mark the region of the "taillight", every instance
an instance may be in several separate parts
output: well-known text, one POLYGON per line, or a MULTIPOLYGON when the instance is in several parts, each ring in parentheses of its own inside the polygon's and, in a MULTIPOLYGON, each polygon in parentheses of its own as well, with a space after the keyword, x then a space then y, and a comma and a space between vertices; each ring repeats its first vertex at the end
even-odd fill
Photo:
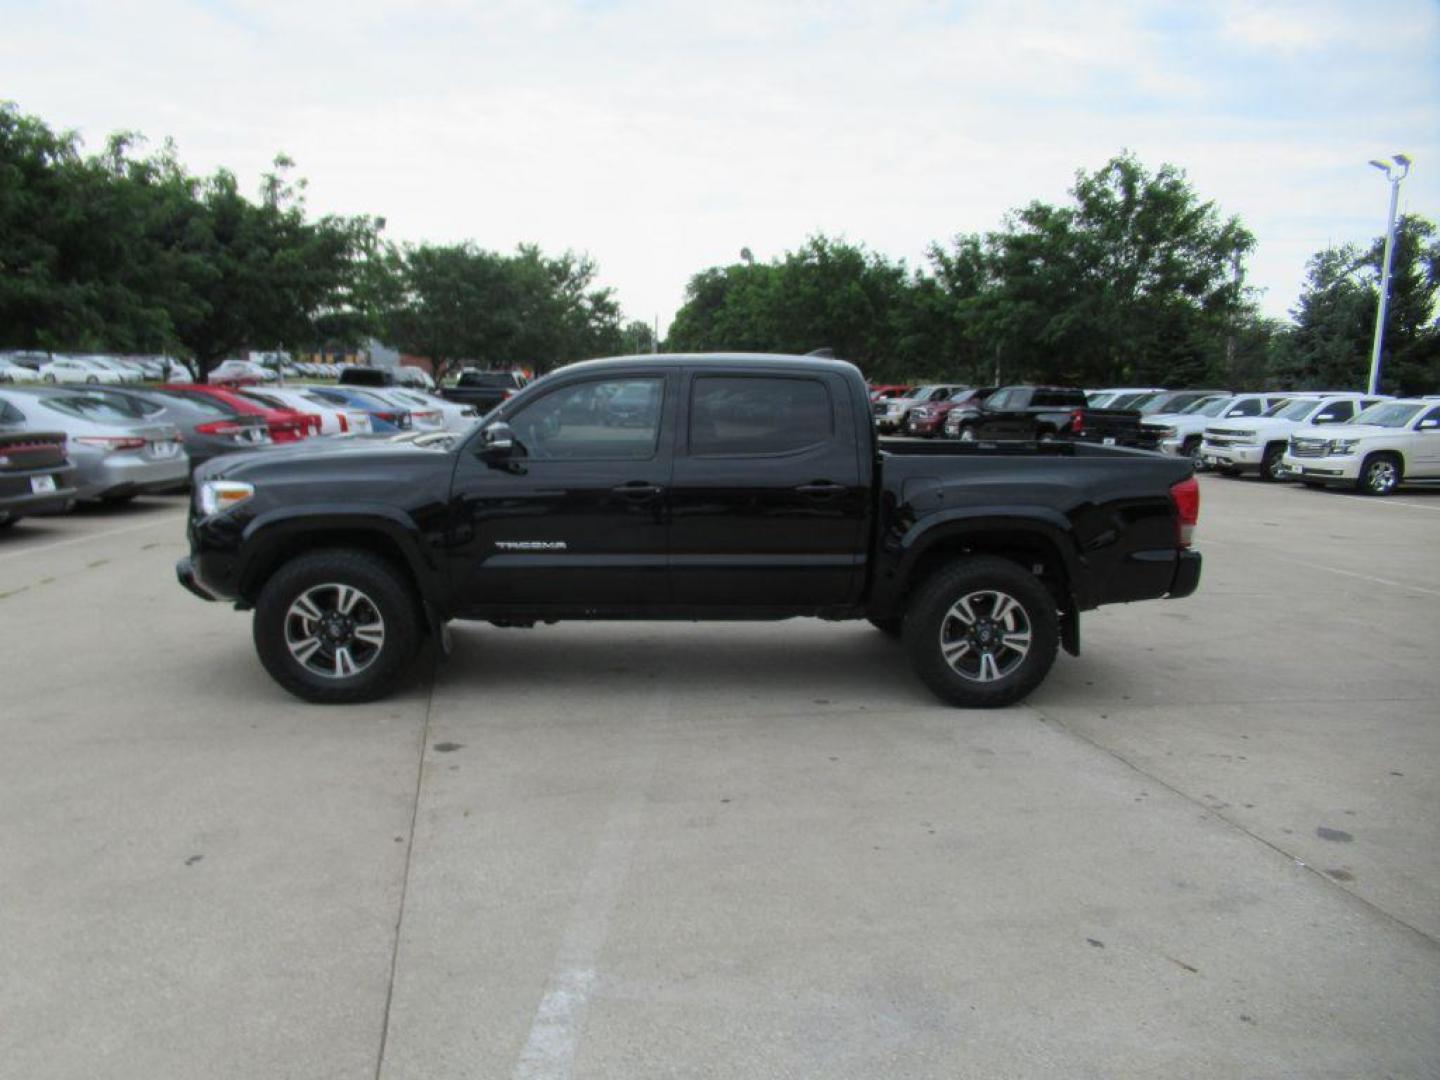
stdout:
POLYGON ((349 429, 348 417, 343 413, 338 415, 339 429, 341 434, 348 433, 349 429))
POLYGON ((305 414, 307 424, 313 435, 319 435, 322 430, 322 420, 320 416, 313 414, 305 414))
POLYGON ((1177 545, 1183 548, 1191 546, 1198 519, 1200 499, 1200 490, 1197 480, 1192 476, 1171 486, 1169 494, 1176 513, 1177 533, 1177 545))
POLYGON ((243 426, 229 421, 215 421, 195 425, 195 432, 209 435, 234 436, 242 434, 244 430, 243 426))
POLYGON ((1072 413, 1070 423, 1071 434, 1074 436, 1081 436, 1084 432, 1084 413, 1082 408, 1075 408, 1072 413))
POLYGON ((98 447, 110 452, 137 449, 144 449, 146 439, 139 437, 101 436, 78 436, 73 440, 78 443, 98 447))

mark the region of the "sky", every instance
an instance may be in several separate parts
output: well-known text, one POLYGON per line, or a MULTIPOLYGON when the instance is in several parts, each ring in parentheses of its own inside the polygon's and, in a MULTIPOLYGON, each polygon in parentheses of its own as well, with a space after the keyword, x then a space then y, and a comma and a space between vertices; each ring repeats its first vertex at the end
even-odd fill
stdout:
POLYGON ((1034 200, 1062 203, 1078 169, 1094 170, 1126 148, 1152 169, 1166 162, 1183 168, 1200 196, 1243 221, 1258 238, 1245 275, 1267 313, 1282 318, 1301 292, 1307 258, 1330 243, 1367 242, 1384 231, 1389 187, 1367 160, 1401 151, 1415 159, 1400 208, 1440 221, 1440 3, 1435 0, 1264 2, 933 2, 929 0, 494 0, 350 0, 344 3, 256 0, 0 0, 0 96, 57 128, 77 130, 95 150, 116 129, 176 140, 182 160, 196 173, 229 167, 251 192, 277 152, 294 158, 313 213, 381 214, 391 240, 588 251, 629 317, 668 325, 694 272, 738 260, 742 246, 768 261, 823 231, 919 266, 930 243, 1000 227, 1006 212, 1034 200))

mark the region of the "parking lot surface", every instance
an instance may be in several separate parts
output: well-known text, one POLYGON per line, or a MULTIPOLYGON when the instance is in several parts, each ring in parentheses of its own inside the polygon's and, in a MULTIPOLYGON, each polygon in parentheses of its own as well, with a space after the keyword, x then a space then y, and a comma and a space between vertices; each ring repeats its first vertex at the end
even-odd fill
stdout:
POLYGON ((893 1077, 1404 1077, 1440 1075, 1440 496, 1412 490, 1385 501, 1205 477, 1199 543, 1208 561, 1196 597, 1105 609, 1084 619, 1082 658, 1064 658, 1025 706, 979 713, 940 706, 912 676, 901 647, 864 624, 568 624, 525 631, 455 624, 455 651, 385 703, 337 710, 304 705, 274 686, 253 656, 248 617, 181 592, 171 570, 184 548, 182 499, 22 523, 0 537, 0 736, 0 1075, 6 1078, 893 1077))

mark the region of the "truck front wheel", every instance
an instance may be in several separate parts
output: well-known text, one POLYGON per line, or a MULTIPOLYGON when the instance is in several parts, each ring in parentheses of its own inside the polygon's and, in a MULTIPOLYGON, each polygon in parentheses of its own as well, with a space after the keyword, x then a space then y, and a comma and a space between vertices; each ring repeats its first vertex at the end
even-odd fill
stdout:
POLYGON ((420 612, 412 588, 401 571, 371 552, 348 549, 328 549, 303 554, 282 565, 264 586, 254 608, 253 635, 257 652, 266 670, 287 691, 307 701, 325 704, 347 704, 374 700, 388 693, 405 671, 416 652, 421 634, 420 612))
POLYGON ((962 707, 999 707, 1019 701, 1043 681, 1056 657, 1059 635, 1056 602, 1044 585, 1032 574, 1012 562, 998 557, 982 556, 962 560, 926 581, 910 604, 905 618, 904 639, 917 675, 943 700, 962 707))

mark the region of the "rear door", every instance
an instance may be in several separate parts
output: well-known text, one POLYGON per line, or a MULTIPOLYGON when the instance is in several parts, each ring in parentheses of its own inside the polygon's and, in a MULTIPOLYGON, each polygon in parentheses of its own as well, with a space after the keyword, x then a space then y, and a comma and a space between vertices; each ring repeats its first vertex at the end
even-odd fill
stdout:
POLYGON ((732 373, 700 368, 687 371, 682 391, 684 417, 677 439, 671 501, 671 578, 675 602, 682 607, 808 610, 850 603, 858 596, 863 567, 871 469, 862 449, 870 446, 869 434, 857 431, 848 383, 838 373, 825 371, 732 373))

